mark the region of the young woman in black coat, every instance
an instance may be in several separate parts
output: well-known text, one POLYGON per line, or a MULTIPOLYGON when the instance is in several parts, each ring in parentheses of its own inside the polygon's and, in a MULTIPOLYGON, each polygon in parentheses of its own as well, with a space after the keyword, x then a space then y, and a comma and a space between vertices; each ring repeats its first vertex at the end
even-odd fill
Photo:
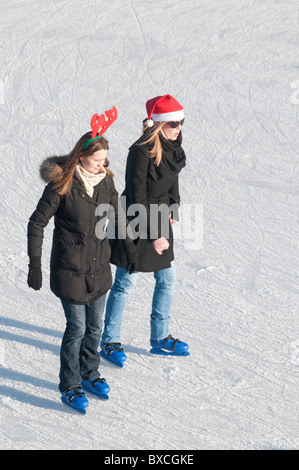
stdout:
POLYGON ((61 300, 66 318, 66 329, 63 337, 60 356, 61 360, 59 388, 62 394, 61 400, 84 414, 89 403, 81 388, 108 399, 109 386, 99 373, 99 360, 98 347, 101 335, 103 310, 107 291, 111 288, 112 278, 109 261, 111 252, 107 238, 96 236, 96 225, 106 214, 96 217, 96 208, 103 203, 113 207, 117 217, 118 209, 118 194, 115 188, 111 171, 107 168, 109 164, 107 158, 108 142, 102 135, 91 138, 90 132, 82 136, 68 156, 50 157, 42 163, 40 171, 42 178, 48 183, 38 204, 29 221, 28 228, 28 253, 30 261, 28 279, 28 286, 38 291, 42 285, 41 257, 44 229, 53 215, 55 224, 50 265, 50 288, 61 300))
POLYGON ((152 303, 150 343, 153 353, 179 355, 188 355, 188 345, 169 335, 169 314, 175 282, 175 276, 172 223, 179 218, 177 208, 180 202, 178 180, 180 171, 185 165, 186 156, 181 146, 182 139, 181 131, 184 120, 183 108, 170 94, 154 98, 146 103, 148 118, 144 121, 143 136, 130 147, 126 165, 125 188, 122 194, 128 219, 138 228, 138 237, 134 240, 139 260, 136 272, 130 273, 127 267, 128 263, 127 254, 121 241, 116 239, 112 244, 111 262, 117 266, 115 280, 107 301, 105 320, 105 327, 101 343, 101 355, 111 362, 122 367, 126 357, 120 342, 120 334, 123 312, 127 298, 135 285, 138 272, 153 272, 156 282, 152 303), (160 219, 152 216, 162 207, 160 219), (137 226, 134 217, 134 211, 138 211, 137 226))

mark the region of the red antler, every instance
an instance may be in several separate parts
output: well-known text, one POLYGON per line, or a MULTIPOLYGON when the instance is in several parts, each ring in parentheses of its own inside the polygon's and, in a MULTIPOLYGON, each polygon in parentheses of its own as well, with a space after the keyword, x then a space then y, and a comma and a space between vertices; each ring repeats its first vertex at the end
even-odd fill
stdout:
POLYGON ((95 114, 92 116, 90 126, 91 124, 92 134, 91 138, 93 138, 97 135, 102 136, 106 131, 118 117, 118 113, 116 108, 114 105, 113 108, 104 112, 106 113, 101 115, 95 114), (106 122, 105 116, 109 119, 106 122))

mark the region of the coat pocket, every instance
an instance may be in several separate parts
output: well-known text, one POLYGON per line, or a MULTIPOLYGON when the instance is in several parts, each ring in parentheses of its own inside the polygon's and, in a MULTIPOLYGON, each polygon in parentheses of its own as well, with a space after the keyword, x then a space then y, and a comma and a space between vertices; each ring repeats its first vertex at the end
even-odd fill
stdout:
POLYGON ((60 269, 64 269, 79 272, 82 268, 82 253, 83 245, 77 245, 69 243, 64 242, 60 244, 59 251, 59 258, 57 261, 60 267, 60 269))

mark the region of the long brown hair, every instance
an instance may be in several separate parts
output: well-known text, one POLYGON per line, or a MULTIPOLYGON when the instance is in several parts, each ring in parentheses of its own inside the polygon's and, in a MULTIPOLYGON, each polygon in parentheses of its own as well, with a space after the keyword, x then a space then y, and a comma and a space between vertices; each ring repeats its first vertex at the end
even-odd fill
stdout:
MULTIPOLYGON (((84 145, 91 137, 91 132, 88 132, 80 138, 73 149, 69 154, 66 164, 62 168, 57 166, 57 172, 53 178, 53 189, 60 195, 64 195, 70 193, 71 188, 76 167, 80 160, 80 157, 85 156, 90 156, 99 150, 105 149, 108 150, 109 148, 108 141, 105 137, 92 141, 83 152, 82 149, 84 145)), ((114 178, 114 174, 108 169, 109 164, 109 160, 106 158, 104 165, 106 172, 114 178)))
POLYGON ((162 128, 166 122, 155 122, 153 127, 148 127, 145 120, 143 123, 143 128, 142 130, 143 134, 143 138, 139 145, 151 144, 151 148, 149 151, 149 158, 155 158, 155 163, 158 167, 161 162, 162 158, 162 147, 160 139, 160 134, 164 135, 162 129, 162 128))

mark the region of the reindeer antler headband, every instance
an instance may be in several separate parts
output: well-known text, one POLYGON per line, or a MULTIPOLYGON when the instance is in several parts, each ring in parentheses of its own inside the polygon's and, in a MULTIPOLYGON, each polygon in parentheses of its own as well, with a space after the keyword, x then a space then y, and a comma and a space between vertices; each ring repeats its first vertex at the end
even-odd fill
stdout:
POLYGON ((83 145, 82 152, 90 145, 90 143, 98 139, 103 138, 103 135, 112 124, 117 118, 118 114, 117 110, 114 105, 113 108, 104 112, 106 113, 101 115, 94 114, 91 119, 90 125, 92 130, 92 134, 90 139, 83 145), (105 114, 108 119, 106 122, 105 114))

